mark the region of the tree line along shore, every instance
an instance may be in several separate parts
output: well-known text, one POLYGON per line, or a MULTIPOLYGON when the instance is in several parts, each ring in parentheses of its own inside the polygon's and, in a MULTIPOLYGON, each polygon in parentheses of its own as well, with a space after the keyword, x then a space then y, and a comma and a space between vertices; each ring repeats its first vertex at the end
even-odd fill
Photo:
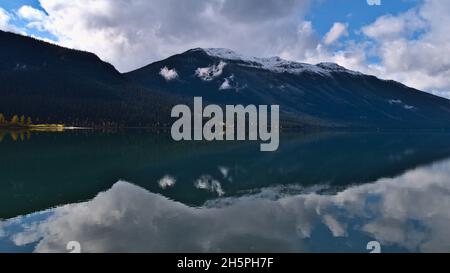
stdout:
POLYGON ((14 115, 9 119, 2 113, 0 113, 0 129, 20 129, 37 130, 41 130, 45 131, 49 130, 54 131, 60 131, 64 130, 64 125, 60 124, 34 124, 31 117, 27 117, 23 115, 19 116, 20 115, 14 115))

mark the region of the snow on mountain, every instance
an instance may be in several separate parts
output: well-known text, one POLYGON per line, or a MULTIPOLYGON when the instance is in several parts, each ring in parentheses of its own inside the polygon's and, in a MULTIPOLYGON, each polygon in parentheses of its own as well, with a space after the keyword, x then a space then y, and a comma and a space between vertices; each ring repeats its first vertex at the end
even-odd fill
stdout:
POLYGON ((232 89, 230 82, 231 81, 227 78, 225 78, 224 81, 219 88, 219 90, 225 90, 232 89))
POLYGON ((350 70, 335 63, 325 62, 315 65, 321 68, 330 72, 345 72, 350 74, 359 75, 363 75, 362 73, 350 70))
POLYGON ((198 48, 197 50, 201 50, 210 56, 225 60, 229 60, 243 62, 239 65, 244 65, 249 67, 253 67, 267 70, 278 73, 288 73, 299 74, 305 72, 317 73, 323 75, 329 75, 333 72, 343 72, 356 75, 361 74, 358 72, 352 71, 345 68, 334 63, 322 63, 315 65, 290 61, 277 57, 262 58, 245 56, 229 49, 219 48, 198 48))
POLYGON ((232 75, 224 79, 224 81, 219 88, 219 90, 226 90, 235 89, 237 88, 233 87, 233 83, 232 83, 234 79, 234 75, 232 75))
POLYGON ((416 109, 416 107, 406 104, 401 100, 397 99, 391 99, 388 101, 390 105, 398 105, 402 107, 407 110, 412 110, 416 109))

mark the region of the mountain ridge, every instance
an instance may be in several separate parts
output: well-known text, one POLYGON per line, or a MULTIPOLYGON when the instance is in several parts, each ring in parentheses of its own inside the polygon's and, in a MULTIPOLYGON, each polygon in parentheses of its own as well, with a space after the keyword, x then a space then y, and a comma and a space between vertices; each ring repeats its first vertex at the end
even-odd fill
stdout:
POLYGON ((30 116, 35 120, 81 126, 167 126, 171 125, 170 108, 179 103, 190 104, 195 96, 203 96, 204 102, 222 105, 231 104, 280 105, 282 126, 302 129, 315 128, 328 129, 394 129, 398 130, 433 129, 450 129, 450 101, 390 80, 382 80, 377 77, 350 70, 333 63, 320 63, 316 65, 293 62, 276 57, 265 58, 247 57, 227 49, 192 49, 126 73, 120 73, 111 64, 104 62, 94 54, 82 51, 74 50, 16 34, 0 31, 0 80, 2 84, 0 91, 0 112, 10 117, 14 114, 30 116))
POLYGON ((222 48, 197 48, 186 51, 202 51, 212 57, 215 57, 226 60, 249 62, 257 64, 255 67, 281 73, 293 73, 312 72, 322 74, 327 74, 331 72, 344 72, 352 74, 362 74, 362 73, 348 69, 335 63, 329 62, 322 62, 314 65, 312 64, 305 63, 287 60, 278 56, 266 57, 258 57, 246 56, 230 49, 222 48))
POLYGON ((16 114, 30 116, 34 121, 42 123, 59 123, 69 125, 95 127, 152 126, 163 123, 168 123, 170 115, 170 106, 177 101, 166 94, 162 95, 136 86, 127 79, 110 64, 102 61, 99 57, 92 53, 77 50, 69 49, 43 41, 13 33, 0 31, 0 80, 2 84, 0 91, 0 112, 7 116, 11 116, 16 114))
POLYGON ((332 63, 321 63, 313 65, 287 61, 278 57, 264 58, 247 57, 227 49, 209 49, 195 48, 124 74, 127 78, 143 86, 171 94, 188 98, 201 95, 208 102, 220 104, 279 104, 283 120, 292 123, 293 127, 309 127, 379 129, 433 129, 448 128, 450 119, 450 100, 411 88, 391 80, 383 80, 371 75, 366 75, 332 63), (169 80, 165 79, 160 73, 163 68, 178 76, 169 80))

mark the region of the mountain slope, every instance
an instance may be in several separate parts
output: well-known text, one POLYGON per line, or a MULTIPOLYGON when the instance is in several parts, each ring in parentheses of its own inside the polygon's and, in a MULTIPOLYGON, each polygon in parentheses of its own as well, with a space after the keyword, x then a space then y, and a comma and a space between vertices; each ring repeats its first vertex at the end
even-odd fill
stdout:
POLYGON ((127 78, 145 87, 187 98, 200 95, 209 102, 221 104, 279 104, 285 125, 290 124, 297 126, 311 126, 351 128, 420 129, 431 129, 450 128, 450 101, 403 85, 397 82, 381 80, 375 77, 348 70, 335 64, 327 63, 312 65, 286 61, 277 57, 269 58, 256 58, 246 57, 226 49, 194 49, 125 74, 127 78))
POLYGON ((174 104, 192 102, 192 96, 202 96, 206 102, 221 104, 280 104, 282 126, 305 127, 381 129, 450 129, 450 101, 403 85, 393 81, 386 81, 346 69, 331 63, 312 65, 286 61, 277 57, 269 58, 249 58, 225 49, 194 49, 122 75, 111 65, 102 61, 95 54, 68 49, 20 35, 0 31, 0 112, 9 117, 14 114, 30 116, 37 122, 62 123, 79 126, 136 126, 171 125, 170 110, 174 104))
POLYGON ((141 87, 136 87, 121 74, 111 65, 102 61, 94 54, 65 48, 16 34, 0 31, 0 80, 2 84, 0 88, 0 112, 8 116, 15 114, 31 116, 35 120, 39 122, 57 122, 80 126, 84 125, 91 126, 124 126, 151 125, 168 120, 170 107, 172 104, 170 96, 158 94, 141 87))

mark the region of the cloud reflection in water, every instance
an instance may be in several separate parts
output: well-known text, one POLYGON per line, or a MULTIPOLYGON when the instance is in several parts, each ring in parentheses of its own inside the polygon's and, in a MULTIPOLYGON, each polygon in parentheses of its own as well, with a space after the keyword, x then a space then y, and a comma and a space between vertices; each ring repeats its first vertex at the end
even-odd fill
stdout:
POLYGON ((117 183, 109 190, 100 194, 91 201, 67 205, 50 210, 46 218, 34 220, 20 217, 0 222, 0 237, 10 239, 19 247, 35 242, 35 252, 66 252, 65 246, 68 241, 80 241, 84 252, 260 252, 304 252, 330 249, 324 247, 336 238, 342 246, 339 250, 365 252, 365 244, 371 239, 377 240, 385 247, 393 247, 405 251, 435 252, 450 251, 450 160, 407 172, 399 177, 381 179, 373 183, 352 187, 332 195, 322 195, 314 192, 292 195, 277 193, 277 188, 263 189, 258 193, 237 197, 222 197, 206 203, 200 208, 193 208, 123 181, 117 183), (268 194, 279 198, 267 198, 268 194), (17 226, 12 232, 10 226, 17 226), (321 229, 326 231, 317 234, 321 229))

